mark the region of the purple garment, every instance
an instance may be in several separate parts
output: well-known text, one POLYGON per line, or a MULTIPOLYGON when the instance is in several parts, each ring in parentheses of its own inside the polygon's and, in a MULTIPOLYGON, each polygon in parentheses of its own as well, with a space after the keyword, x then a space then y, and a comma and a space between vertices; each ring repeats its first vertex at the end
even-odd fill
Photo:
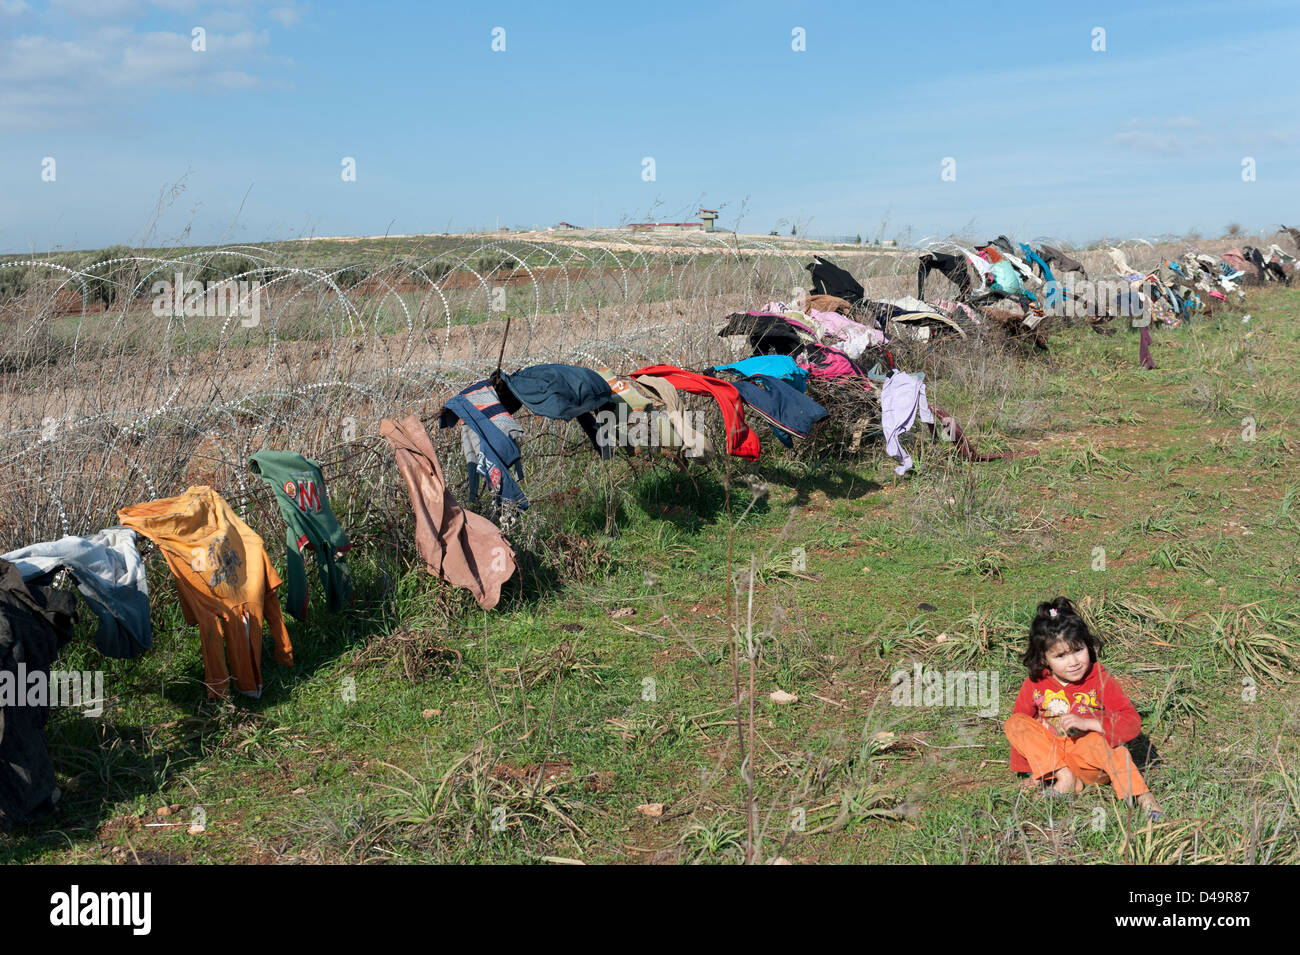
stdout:
POLYGON ((1139 362, 1141 367, 1152 371, 1155 367, 1150 350, 1152 340, 1149 326, 1143 326, 1140 333, 1139 362))
POLYGON ((884 434, 886 452, 901 462, 894 470, 896 475, 903 476, 912 466, 912 459, 901 446, 900 437, 911 429, 919 411, 922 423, 933 424, 934 420, 926 395, 925 386, 923 382, 899 370, 888 377, 881 390, 882 428, 884 434))

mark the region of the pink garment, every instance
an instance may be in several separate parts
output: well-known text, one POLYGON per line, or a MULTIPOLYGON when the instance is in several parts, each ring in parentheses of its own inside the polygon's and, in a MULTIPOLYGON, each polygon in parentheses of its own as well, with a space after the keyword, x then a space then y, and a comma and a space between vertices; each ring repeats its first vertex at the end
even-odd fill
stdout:
POLYGON ((955 315, 958 311, 962 312, 970 321, 978 323, 979 319, 973 309, 964 303, 956 303, 943 300, 935 300, 927 302, 927 304, 938 309, 951 317, 955 315))
POLYGON ((812 345, 802 350, 795 358, 796 364, 814 377, 831 379, 840 378, 855 378, 861 381, 866 390, 872 390, 871 384, 860 367, 842 349, 825 345, 812 345))
POLYGON ((837 337, 843 337, 866 327, 835 312, 812 310, 807 314, 825 333, 837 337))
POLYGON ((1152 342, 1149 325, 1141 327, 1139 350, 1139 365, 1145 369, 1150 370, 1155 368, 1150 349, 1152 342))
POLYGON ((824 336, 835 340, 841 349, 852 358, 857 359, 868 346, 885 344, 886 338, 880 330, 848 319, 837 313, 812 310, 808 314, 809 319, 821 330, 824 336))

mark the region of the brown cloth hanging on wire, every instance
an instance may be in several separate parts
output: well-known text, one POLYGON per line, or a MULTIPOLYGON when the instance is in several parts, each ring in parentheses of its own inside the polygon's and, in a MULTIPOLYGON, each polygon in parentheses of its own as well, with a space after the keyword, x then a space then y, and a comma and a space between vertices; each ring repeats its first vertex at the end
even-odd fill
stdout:
POLYGON ((399 421, 386 418, 380 421, 380 432, 393 447, 398 467, 407 485, 416 519, 416 544, 428 572, 455 586, 469 589, 481 607, 491 609, 499 603, 501 587, 516 572, 515 554, 497 527, 484 516, 462 509, 447 486, 441 467, 424 426, 416 414, 399 421))

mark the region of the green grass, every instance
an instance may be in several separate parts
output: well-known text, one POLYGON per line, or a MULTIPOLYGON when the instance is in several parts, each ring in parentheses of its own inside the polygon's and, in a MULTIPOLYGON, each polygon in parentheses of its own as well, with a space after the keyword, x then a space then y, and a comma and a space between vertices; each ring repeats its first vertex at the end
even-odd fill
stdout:
MULTIPOLYGON (((359 548, 353 559, 358 604, 349 612, 290 624, 297 666, 268 665, 264 698, 217 705, 203 700, 197 632, 183 623, 164 569, 151 563, 156 649, 137 661, 103 661, 84 638, 65 651, 64 669, 103 667, 112 704, 100 720, 57 712, 48 730, 65 800, 55 821, 0 835, 0 858, 13 862, 164 861, 733 862, 743 857, 752 817, 759 857, 806 862, 1300 862, 1296 681, 1300 674, 1300 614, 1294 395, 1300 386, 1300 292, 1256 292, 1249 339, 1233 315, 1156 333, 1156 372, 1136 368, 1136 335, 1056 331, 1050 359, 1032 359, 996 385, 926 370, 932 397, 959 418, 977 447, 1037 448, 1037 455, 972 465, 913 434, 916 473, 897 481, 878 447, 848 465, 765 456, 751 489, 718 470, 652 471, 622 479, 613 504, 596 488, 555 515, 552 541, 497 611, 486 614, 412 564, 413 549, 359 548), (1106 643, 1102 658, 1143 713, 1145 737, 1134 747, 1168 818, 1153 826, 1097 786, 1064 803, 1046 803, 1017 788, 1001 728, 1024 674, 1017 661, 1035 604, 1062 593, 1076 600, 1106 643), (891 706, 891 675, 918 665, 997 673, 1001 700, 996 717, 965 708, 891 706), (1033 411, 1003 429, 1000 415, 1014 407, 1033 411), (768 698, 778 688, 800 699, 780 706, 768 698), (1245 416, 1257 423, 1253 441, 1242 437, 1245 416), (206 830, 187 831, 200 809, 206 830)), ((263 533, 274 556, 281 550, 279 531, 263 533)))

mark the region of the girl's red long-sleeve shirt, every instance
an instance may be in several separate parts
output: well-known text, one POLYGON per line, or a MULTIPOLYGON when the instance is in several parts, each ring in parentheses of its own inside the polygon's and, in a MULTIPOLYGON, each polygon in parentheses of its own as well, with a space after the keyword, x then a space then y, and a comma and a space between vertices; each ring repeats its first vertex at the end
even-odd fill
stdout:
MULTIPOLYGON (((1071 712, 1087 718, 1096 718, 1101 721, 1108 744, 1115 747, 1134 739, 1141 729, 1141 719, 1119 684, 1099 662, 1094 662, 1087 675, 1078 683, 1071 684, 1061 683, 1046 669, 1039 680, 1026 679, 1022 685, 1012 712, 1025 714, 1035 719, 1051 718, 1049 706, 1055 699, 1065 702, 1071 712)), ((1013 746, 1010 750, 1010 767, 1015 772, 1030 772, 1028 761, 1013 746)))

